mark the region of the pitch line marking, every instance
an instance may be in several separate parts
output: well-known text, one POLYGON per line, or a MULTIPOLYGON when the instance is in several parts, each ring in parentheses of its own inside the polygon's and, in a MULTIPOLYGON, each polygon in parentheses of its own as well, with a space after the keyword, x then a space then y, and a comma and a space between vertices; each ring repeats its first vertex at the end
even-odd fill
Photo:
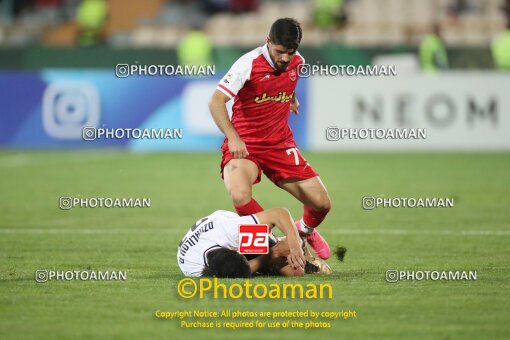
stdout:
MULTIPOLYGON (((144 234, 148 235, 161 234, 184 234, 187 230, 183 228, 156 229, 150 230, 121 229, 117 228, 107 229, 79 228, 0 228, 0 234, 84 234, 97 235, 120 234, 144 234)), ((417 231, 400 229, 388 230, 362 229, 338 229, 336 230, 328 230, 323 232, 326 236, 327 234, 340 235, 394 235, 398 236, 402 235, 417 236, 425 235, 434 236, 510 236, 510 230, 462 230, 458 231, 450 230, 440 230, 436 231, 430 230, 423 230, 417 231)))

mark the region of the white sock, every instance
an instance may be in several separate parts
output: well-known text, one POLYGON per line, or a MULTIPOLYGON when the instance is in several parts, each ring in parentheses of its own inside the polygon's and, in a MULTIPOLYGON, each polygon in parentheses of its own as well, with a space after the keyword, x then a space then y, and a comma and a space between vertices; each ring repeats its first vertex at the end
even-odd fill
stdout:
POLYGON ((303 220, 302 218, 300 221, 301 227, 301 231, 306 234, 312 234, 310 233, 314 232, 314 228, 311 228, 306 225, 303 220))

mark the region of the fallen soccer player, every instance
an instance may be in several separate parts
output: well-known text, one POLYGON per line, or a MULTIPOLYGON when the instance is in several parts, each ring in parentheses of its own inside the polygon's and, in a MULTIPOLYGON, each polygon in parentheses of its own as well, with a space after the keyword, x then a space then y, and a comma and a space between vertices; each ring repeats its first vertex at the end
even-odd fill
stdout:
POLYGON ((313 252, 305 241, 300 237, 289 211, 284 208, 274 208, 251 215, 241 217, 233 212, 223 211, 217 211, 208 216, 201 219, 194 224, 180 243, 177 252, 177 258, 179 266, 184 275, 193 277, 208 276, 232 278, 245 278, 257 273, 272 275, 293 276, 301 276, 305 274, 331 274, 331 268, 313 252), (239 253, 239 225, 248 224, 266 224, 271 228, 277 226, 286 236, 278 239, 270 234, 269 241, 269 253, 261 255, 244 255, 239 253))

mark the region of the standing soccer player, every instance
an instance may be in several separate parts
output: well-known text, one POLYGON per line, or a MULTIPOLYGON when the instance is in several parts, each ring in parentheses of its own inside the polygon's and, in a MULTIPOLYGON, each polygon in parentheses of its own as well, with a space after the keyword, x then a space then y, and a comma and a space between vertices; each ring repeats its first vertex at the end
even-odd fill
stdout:
POLYGON ((260 181, 262 171, 274 183, 291 194, 304 204, 304 212, 302 218, 296 222, 296 226, 302 235, 306 235, 308 243, 323 260, 329 258, 330 252, 328 244, 315 228, 323 221, 331 207, 330 198, 318 174, 301 154, 296 145, 288 120, 290 112, 298 114, 299 102, 295 95, 295 90, 298 78, 298 67, 304 63, 304 59, 297 51, 303 34, 300 25, 295 19, 281 18, 272 24, 266 44, 251 51, 239 58, 219 83, 210 101, 209 106, 213 119, 226 137, 222 147, 221 173, 227 189, 233 201, 234 207, 239 215, 249 215, 264 211, 258 202, 252 198, 252 186, 260 181), (232 121, 229 119, 226 103, 234 97, 232 121))

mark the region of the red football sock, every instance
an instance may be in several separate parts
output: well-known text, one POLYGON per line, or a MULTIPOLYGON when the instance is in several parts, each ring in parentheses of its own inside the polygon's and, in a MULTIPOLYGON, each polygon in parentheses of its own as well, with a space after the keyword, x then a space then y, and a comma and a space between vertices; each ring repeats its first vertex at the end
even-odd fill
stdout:
POLYGON ((302 218, 305 225, 310 228, 315 228, 323 221, 327 214, 328 214, 329 210, 317 211, 312 210, 311 208, 305 205, 304 207, 304 211, 303 216, 302 218))
POLYGON ((252 198, 251 198, 250 202, 244 205, 240 206, 235 206, 234 204, 234 207, 237 213, 241 216, 249 215, 261 212, 264 210, 259 204, 257 201, 252 198))

